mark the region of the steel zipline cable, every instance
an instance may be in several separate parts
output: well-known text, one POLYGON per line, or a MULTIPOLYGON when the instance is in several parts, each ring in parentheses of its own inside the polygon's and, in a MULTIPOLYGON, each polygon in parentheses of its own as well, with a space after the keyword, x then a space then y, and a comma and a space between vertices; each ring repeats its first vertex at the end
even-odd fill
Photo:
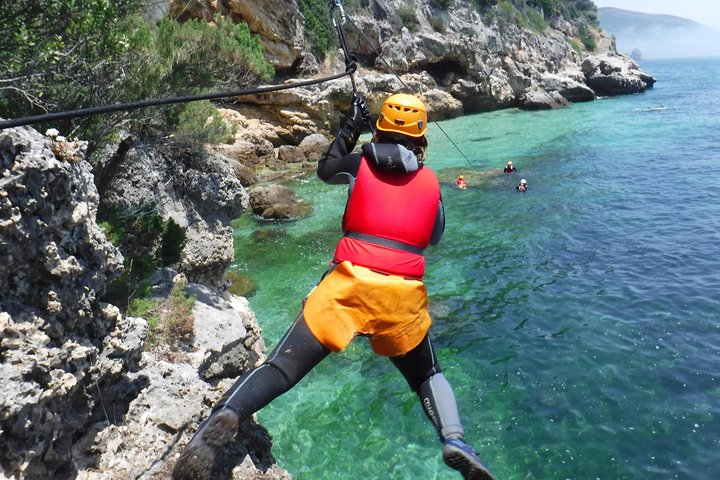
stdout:
MULTIPOLYGON (((331 12, 332 22, 338 34, 341 48, 342 48, 346 66, 349 70, 353 65, 356 68, 357 63, 350 53, 348 47, 343 27, 347 20, 345 12, 340 0, 331 0, 331 12), (336 18, 336 13, 339 13, 340 17, 340 22, 336 18)), ((357 92, 355 81, 353 76, 351 73, 350 77, 353 93, 357 92)))
POLYGON ((277 85, 232 91, 201 94, 174 97, 159 99, 152 99, 128 103, 93 107, 19 118, 8 120, 0 120, 0 129, 15 127, 69 118, 88 116, 120 111, 125 111, 155 106, 190 102, 194 101, 218 99, 279 91, 319 84, 352 75, 356 69, 356 64, 351 64, 344 72, 330 76, 282 85, 277 85))

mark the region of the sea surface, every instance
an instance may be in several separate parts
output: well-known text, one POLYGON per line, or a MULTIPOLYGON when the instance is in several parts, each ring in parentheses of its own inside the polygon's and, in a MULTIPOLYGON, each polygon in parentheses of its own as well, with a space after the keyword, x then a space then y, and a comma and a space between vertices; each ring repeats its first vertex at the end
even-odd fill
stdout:
MULTIPOLYGON (((510 110, 474 115, 430 125, 428 166, 439 174, 448 224, 441 244, 426 250, 428 288, 434 324, 431 333, 446 376, 454 387, 467 437, 499 480, 558 479, 674 479, 715 480, 720 478, 720 85, 720 59, 643 61, 640 68, 658 79, 654 88, 642 94, 609 98, 550 111, 530 112, 510 110), (453 183, 461 172, 469 183, 468 190, 457 190, 453 183), (514 189, 521 178, 528 180, 529 192, 522 194, 514 189), (501 170, 511 159, 519 172, 505 175, 501 170)), ((296 387, 257 414, 274 439, 273 455, 297 479, 460 479, 442 462, 438 439, 415 397, 387 359, 373 355, 366 340, 359 337, 346 351, 329 357, 296 387)), ((245 215, 235 221, 236 260, 231 268, 249 276, 258 286, 249 303, 263 326, 266 345, 272 348, 298 312, 301 300, 322 276, 338 239, 346 192, 343 186, 327 186, 313 176, 290 185, 315 208, 311 217, 295 222, 269 224, 245 215)))

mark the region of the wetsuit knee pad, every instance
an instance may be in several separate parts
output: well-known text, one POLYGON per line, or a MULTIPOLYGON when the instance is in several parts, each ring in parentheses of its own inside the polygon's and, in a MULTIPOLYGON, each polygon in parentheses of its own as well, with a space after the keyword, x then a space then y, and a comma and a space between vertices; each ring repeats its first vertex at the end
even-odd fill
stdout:
POLYGON ((436 373, 421 384, 417 391, 418 396, 421 402, 426 414, 433 424, 442 440, 451 437, 460 438, 464 438, 464 430, 460 421, 455 396, 451 386, 442 373, 436 373))

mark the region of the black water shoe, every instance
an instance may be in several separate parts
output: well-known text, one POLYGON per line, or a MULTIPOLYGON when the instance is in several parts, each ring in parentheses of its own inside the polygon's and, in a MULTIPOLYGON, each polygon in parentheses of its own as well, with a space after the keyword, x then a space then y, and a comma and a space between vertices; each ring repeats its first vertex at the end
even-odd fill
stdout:
POLYGON ((235 412, 227 408, 222 408, 211 415, 207 420, 202 423, 188 445, 180 456, 173 470, 172 480, 208 480, 216 478, 216 472, 223 466, 218 464, 222 457, 223 451, 235 435, 239 426, 239 417, 235 412))
POLYGON ((448 466, 460 472, 463 476, 464 480, 494 480, 493 476, 481 462, 475 451, 461 440, 457 438, 448 438, 443 443, 443 459, 448 466))

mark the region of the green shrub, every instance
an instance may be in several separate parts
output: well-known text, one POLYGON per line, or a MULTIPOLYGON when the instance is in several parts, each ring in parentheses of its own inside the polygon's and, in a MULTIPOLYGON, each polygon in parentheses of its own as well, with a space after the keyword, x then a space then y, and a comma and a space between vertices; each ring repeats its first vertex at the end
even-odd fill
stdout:
POLYGON ((531 0, 527 3, 534 7, 540 8, 542 10, 542 14, 544 18, 549 18, 553 16, 557 15, 561 13, 560 0, 531 0))
POLYGON ((396 12, 402 23, 406 27, 411 31, 416 31, 419 26, 419 22, 417 16, 416 9, 416 5, 414 1, 410 1, 401 4, 398 8, 396 12))
POLYGON ((580 25, 578 30, 578 34, 581 41, 586 50, 590 52, 594 52, 597 48, 597 43, 594 30, 590 27, 584 23, 580 25))
POLYGON ((440 16, 433 16, 430 21, 431 25, 435 31, 441 33, 445 33, 447 30, 447 26, 446 22, 444 18, 440 16))
POLYGON ((181 106, 179 109, 176 121, 176 134, 187 139, 192 139, 194 145, 198 146, 203 143, 219 144, 222 143, 230 143, 237 132, 238 128, 236 123, 229 124, 224 120, 215 106, 210 101, 197 101, 181 106))
MULTIPOLYGON (((256 83, 257 79, 269 80, 275 72, 265 59, 261 45, 244 23, 237 24, 225 17, 215 16, 214 25, 202 20, 190 20, 181 24, 169 19, 163 19, 157 27, 148 31, 146 26, 137 26, 135 39, 137 48, 143 61, 134 64, 123 80, 136 98, 171 96, 178 93, 188 94, 203 93, 209 90, 236 90, 245 85, 256 83), (164 92, 158 92, 158 85, 163 85, 164 92)), ((153 137, 167 131, 173 132, 180 139, 193 144, 226 142, 235 132, 236 127, 228 127, 208 100, 174 105, 163 109, 151 109, 134 124, 136 132, 141 132, 146 137, 153 137)))
POLYGON ((184 232, 171 218, 164 220, 158 212, 154 202, 145 202, 124 211, 109 209, 101 211, 99 215, 101 219, 100 226, 105 229, 106 237, 123 253, 125 269, 121 283, 127 284, 122 291, 134 291, 157 267, 170 265, 179 261, 186 236, 184 232))
POLYGON ((181 350, 183 344, 194 332, 194 316, 192 312, 197 297, 187 295, 184 290, 184 283, 176 283, 166 298, 161 297, 145 296, 132 299, 127 311, 128 316, 143 317, 148 323, 148 334, 145 346, 147 351, 162 345, 168 346, 173 350, 181 350))
POLYGON ((194 326, 194 316, 192 311, 196 301, 196 297, 187 295, 184 290, 184 284, 180 283, 174 285, 166 302, 161 321, 156 331, 159 331, 161 339, 166 343, 172 346, 176 346, 193 334, 194 326))
POLYGON ((537 33, 541 33, 547 28, 547 24, 542 14, 535 10, 530 10, 527 15, 528 15, 528 24, 531 30, 537 33))
POLYGON ((558 4, 560 12, 564 18, 571 21, 577 19, 586 21, 593 26, 598 26, 597 7, 593 1, 594 0, 564 0, 558 4))
POLYGON ((499 3, 497 9, 497 18, 498 22, 501 27, 507 27, 512 25, 516 25, 521 29, 526 27, 527 23, 524 18, 513 4, 510 1, 504 0, 499 3))
POLYGON ((543 31, 548 27, 545 20, 560 15, 571 21, 583 21, 592 26, 598 26, 597 13, 597 8, 592 0, 471 0, 471 4, 482 13, 487 21, 497 20, 499 25, 506 27, 514 24, 520 28, 529 28, 538 33, 543 31))
POLYGON ((329 4, 326 0, 300 0, 300 8, 305 20, 305 33, 310 44, 312 53, 321 59, 325 57, 326 53, 338 47, 335 41, 336 32, 332 22, 329 4))
POLYGON ((583 57, 583 48, 581 42, 574 38, 568 38, 567 40, 572 49, 576 52, 579 57, 583 57))
POLYGON ((471 0, 471 4, 476 8, 482 12, 486 12, 494 6, 498 4, 498 0, 471 0))
POLYGON ((446 10, 454 6, 455 2, 455 0, 433 0, 433 4, 442 9, 446 10))

